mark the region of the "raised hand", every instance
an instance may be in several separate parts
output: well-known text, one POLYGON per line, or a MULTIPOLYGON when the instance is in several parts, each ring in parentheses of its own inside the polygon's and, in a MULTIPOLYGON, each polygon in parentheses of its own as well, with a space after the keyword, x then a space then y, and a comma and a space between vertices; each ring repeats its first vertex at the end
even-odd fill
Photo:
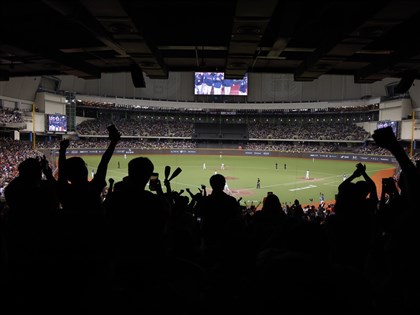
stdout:
POLYGON ((45 155, 41 156, 43 157, 39 157, 41 158, 39 159, 42 170, 45 170, 49 168, 49 162, 47 160, 45 155))
POLYGON ((39 159, 42 171, 47 179, 50 180, 55 180, 53 176, 52 168, 51 168, 47 159, 45 155, 44 155, 39 159))
POLYGON ((361 163, 356 164, 356 166, 357 170, 361 173, 359 174, 362 174, 366 172, 366 165, 361 163))
POLYGON ((389 150, 392 152, 394 149, 399 147, 399 144, 395 135, 391 127, 388 127, 384 128, 376 129, 373 134, 372 137, 375 141, 376 144, 381 147, 389 150))
POLYGON ((60 141, 60 150, 65 150, 69 147, 70 143, 71 142, 67 139, 62 139, 64 140, 60 141))
POLYGON ((113 125, 108 126, 107 128, 109 135, 109 139, 113 142, 118 142, 121 138, 121 134, 115 126, 115 125, 111 124, 113 125))
POLYGON ((364 174, 365 168, 361 163, 357 163, 359 164, 356 164, 356 169, 353 173, 351 177, 350 176, 349 181, 353 180, 355 178, 362 176, 363 172, 364 174))

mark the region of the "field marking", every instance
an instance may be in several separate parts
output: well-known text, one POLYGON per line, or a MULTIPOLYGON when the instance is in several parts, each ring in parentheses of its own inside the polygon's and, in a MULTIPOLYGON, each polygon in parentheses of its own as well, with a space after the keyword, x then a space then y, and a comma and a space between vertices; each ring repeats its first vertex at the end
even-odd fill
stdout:
POLYGON ((306 186, 297 188, 289 189, 289 191, 297 191, 301 190, 310 189, 318 187, 319 186, 313 185, 310 185, 306 186))
MULTIPOLYGON (((298 184, 299 184, 309 181, 305 179, 300 180, 291 182, 282 183, 273 185, 270 186, 287 186, 298 184)), ((339 178, 342 176, 340 175, 333 175, 335 176, 323 177, 317 178, 316 177, 317 181, 322 181, 334 178, 339 178)), ((269 186, 265 186, 268 187, 270 187, 269 186)))

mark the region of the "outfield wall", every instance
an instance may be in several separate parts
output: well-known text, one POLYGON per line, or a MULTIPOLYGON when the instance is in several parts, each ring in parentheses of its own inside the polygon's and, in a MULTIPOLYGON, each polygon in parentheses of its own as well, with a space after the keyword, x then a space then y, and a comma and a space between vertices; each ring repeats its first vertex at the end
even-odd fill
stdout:
MULTIPOLYGON (((245 156, 285 157, 292 158, 320 159, 363 162, 377 162, 395 164, 396 162, 395 158, 391 156, 359 155, 361 154, 331 153, 298 153, 274 151, 243 150, 237 149, 159 149, 153 150, 131 149, 115 149, 114 155, 122 155, 127 154, 127 156, 134 155, 141 155, 145 156, 152 155, 210 155, 245 156)), ((67 155, 83 156, 84 155, 102 155, 105 151, 105 149, 67 149, 67 155)), ((56 156, 58 156, 58 150, 51 152, 56 156)))

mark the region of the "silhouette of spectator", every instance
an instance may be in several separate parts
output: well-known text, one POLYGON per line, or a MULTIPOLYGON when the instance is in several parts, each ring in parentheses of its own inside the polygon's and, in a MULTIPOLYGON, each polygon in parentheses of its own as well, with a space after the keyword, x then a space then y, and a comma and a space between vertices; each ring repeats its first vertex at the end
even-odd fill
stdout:
MULTIPOLYGON (((52 222, 58 207, 58 200, 55 193, 55 183, 45 157, 41 160, 37 158, 28 158, 18 165, 19 175, 11 181, 5 189, 5 197, 8 207, 7 218, 5 226, 6 231, 5 236, 7 247, 8 266, 10 285, 8 294, 12 294, 18 299, 17 304, 12 305, 17 313, 26 313, 40 307, 40 299, 45 292, 45 288, 42 284, 49 283, 49 277, 46 272, 44 265, 49 254, 51 234, 53 234, 52 222), (42 179, 43 172, 47 179, 42 179)), ((7 279, 2 279, 3 286, 7 279)))
POLYGON ((375 182, 366 174, 366 166, 358 163, 353 174, 339 185, 338 190, 335 207, 335 215, 328 218, 326 227, 330 235, 333 248, 333 260, 337 263, 348 266, 361 272, 366 265, 371 243, 373 232, 373 217, 376 211, 378 200, 375 182), (351 182, 362 175, 364 179, 354 183, 351 182))
POLYGON ((48 163, 44 157, 41 161, 39 158, 28 158, 19 164, 18 169, 19 175, 8 184, 5 189, 5 198, 10 210, 9 219, 15 217, 30 220, 43 215, 44 213, 53 212, 57 209, 58 204, 54 194, 55 184, 51 170, 48 165, 48 163), (35 208, 34 204, 40 206, 36 209, 43 209, 40 213, 33 210, 35 208), (43 172, 47 179, 48 180, 42 180, 42 176, 43 172), (23 191, 26 195, 22 198, 23 191))
MULTIPOLYGON (((329 244, 320 225, 314 222, 309 222, 302 216, 288 216, 283 212, 280 201, 276 195, 270 193, 265 200, 262 210, 255 214, 250 225, 250 236, 256 250, 256 285, 259 289, 255 296, 259 310, 258 314, 304 314, 310 312, 316 312, 328 314, 342 313, 351 314, 362 305, 365 291, 358 287, 358 277, 331 264, 329 257, 329 244), (321 300, 325 292, 322 288, 330 288, 328 303, 319 304, 317 301, 321 300), (323 272, 316 272, 302 273, 306 265, 323 272), (343 313, 343 305, 345 305, 345 310, 343 313)), ((296 199, 294 207, 300 207, 299 203, 296 199)))
POLYGON ((228 297, 230 292, 236 291, 241 288, 242 278, 249 270, 249 261, 244 259, 244 255, 246 244, 244 237, 245 227, 245 220, 242 216, 240 206, 236 199, 223 191, 226 183, 225 177, 219 173, 211 176, 209 181, 212 189, 210 194, 199 199, 196 208, 196 213, 201 219, 202 252, 205 266, 210 273, 211 281, 211 287, 208 294, 214 297, 218 297, 216 301, 212 302, 211 311, 232 302, 228 297))
MULTIPOLYGON (((419 173, 417 169, 415 164, 411 161, 404 149, 398 142, 390 126, 385 128, 377 129, 372 136, 376 143, 378 145, 390 151, 396 159, 400 166, 403 174, 404 172, 403 178, 399 185, 401 189, 403 189, 410 201, 413 201, 417 199, 418 190, 420 185, 419 181, 419 173)), ((412 202, 410 206, 415 206, 412 202)))
POLYGON ((418 194, 420 190, 420 176, 415 164, 410 159, 404 149, 399 143, 391 127, 388 127, 375 130, 372 136, 376 144, 385 149, 389 150, 396 159, 401 169, 400 177, 397 182, 400 189, 399 203, 394 205, 395 212, 392 218, 393 224, 391 229, 387 231, 384 246, 387 265, 385 266, 387 271, 385 275, 387 282, 379 289, 382 294, 380 297, 382 311, 396 310, 401 314, 412 314, 420 312, 417 300, 418 290, 413 291, 413 286, 420 281, 420 271, 418 267, 420 264, 420 258, 418 254, 415 250, 418 246, 420 239, 418 232, 418 227, 420 216, 418 208, 418 194))
POLYGON ((272 235, 276 229, 280 228, 282 223, 286 220, 286 215, 283 210, 279 199, 277 195, 270 193, 264 198, 263 205, 261 211, 256 211, 254 215, 251 220, 250 226, 248 227, 248 231, 254 244, 255 253, 259 252, 264 247, 265 243, 272 235))
POLYGON ((88 177, 88 170, 85 161, 80 157, 71 157, 66 160, 66 151, 70 143, 68 139, 60 141, 59 160, 59 178, 58 176, 59 186, 60 202, 61 202, 65 213, 86 216, 91 215, 96 216, 100 214, 102 205, 101 198, 102 191, 106 185, 106 176, 108 165, 117 144, 120 139, 120 133, 117 131, 109 133, 110 144, 102 156, 95 175, 89 183, 88 177))
POLYGON ((78 312, 79 303, 70 303, 70 301, 80 301, 85 291, 93 295, 99 295, 103 286, 97 278, 101 272, 104 272, 103 261, 105 254, 105 218, 102 206, 103 200, 102 194, 106 184, 106 175, 108 165, 120 136, 119 131, 109 133, 110 144, 102 156, 93 179, 89 181, 88 169, 84 160, 80 157, 71 157, 66 160, 66 151, 69 145, 69 139, 60 141, 59 160, 58 191, 63 215, 60 233, 62 255, 66 258, 61 261, 60 267, 69 271, 61 274, 62 278, 57 289, 62 293, 58 304, 65 303, 71 304, 68 311, 73 312, 78 312))
POLYGON ((220 174, 211 175, 210 184, 212 188, 212 192, 208 196, 204 197, 199 201, 198 208, 198 212, 201 219, 202 233, 204 244, 204 250, 209 253, 218 255, 225 254, 232 244, 233 241, 243 227, 240 208, 236 199, 224 192, 226 181, 225 177, 220 174))
POLYGON ((123 180, 114 184, 114 189, 110 197, 105 201, 105 206, 108 213, 110 229, 117 259, 123 261, 129 257, 150 257, 163 254, 164 246, 165 229, 170 215, 170 205, 165 197, 158 179, 157 194, 144 190, 154 169, 153 163, 147 157, 138 157, 131 160, 128 164, 128 176, 124 177, 123 180))

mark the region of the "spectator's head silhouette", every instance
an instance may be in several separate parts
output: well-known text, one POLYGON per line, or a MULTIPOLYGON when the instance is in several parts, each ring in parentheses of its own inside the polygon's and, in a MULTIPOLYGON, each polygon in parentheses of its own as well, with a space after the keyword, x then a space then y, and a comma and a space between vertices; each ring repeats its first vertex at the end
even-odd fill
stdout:
POLYGON ((224 176, 220 174, 213 174, 215 175, 211 176, 210 181, 209 181, 213 191, 223 191, 224 187, 225 187, 226 181, 224 176))
POLYGON ((128 177, 132 180, 140 184, 144 187, 145 187, 150 178, 153 172, 154 168, 154 166, 150 159, 149 159, 145 157, 139 157, 132 159, 128 164, 128 177))
POLYGON ((85 161, 80 157, 72 157, 65 160, 65 166, 67 174, 68 179, 72 184, 86 182, 88 177, 88 170, 85 161))
POLYGON ((360 200, 364 200, 369 194, 370 189, 368 183, 365 181, 357 181, 355 184, 355 189, 356 197, 360 200))
POLYGON ((27 159, 21 162, 18 167, 19 175, 19 177, 26 180, 31 181, 41 180, 42 172, 41 165, 38 159, 34 158, 27 158, 27 159))
POLYGON ((268 194, 264 201, 263 205, 262 210, 268 212, 266 213, 271 213, 282 212, 282 208, 281 203, 277 195, 273 194, 268 194))

